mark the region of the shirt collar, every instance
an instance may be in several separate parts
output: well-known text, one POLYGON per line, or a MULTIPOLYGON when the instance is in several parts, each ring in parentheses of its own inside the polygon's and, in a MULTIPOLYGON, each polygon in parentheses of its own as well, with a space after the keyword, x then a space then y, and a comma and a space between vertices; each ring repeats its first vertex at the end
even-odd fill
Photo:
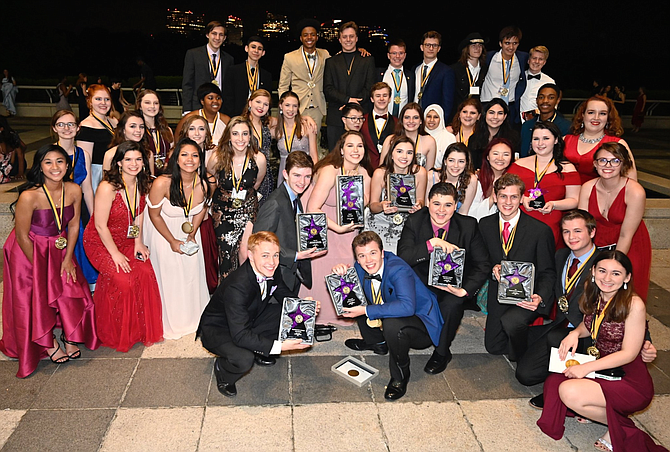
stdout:
POLYGON ((579 260, 580 265, 585 263, 588 259, 591 254, 591 253, 595 247, 594 243, 591 248, 585 253, 581 256, 580 257, 576 257, 572 251, 571 252, 568 259, 569 265, 571 265, 573 260, 576 258, 579 260))
POLYGON ((284 181, 283 183, 286 189, 289 196, 291 202, 293 203, 293 202, 298 196, 290 187, 287 182, 288 181, 284 181))
POLYGON ((215 54, 219 55, 220 53, 220 49, 215 51, 208 45, 210 44, 206 44, 206 46, 208 50, 209 55, 215 54))
POLYGON ((514 228, 517 224, 519 220, 521 213, 520 207, 515 216, 508 220, 504 220, 502 217, 500 213, 499 214, 500 226, 504 225, 505 221, 510 223, 510 230, 514 228))

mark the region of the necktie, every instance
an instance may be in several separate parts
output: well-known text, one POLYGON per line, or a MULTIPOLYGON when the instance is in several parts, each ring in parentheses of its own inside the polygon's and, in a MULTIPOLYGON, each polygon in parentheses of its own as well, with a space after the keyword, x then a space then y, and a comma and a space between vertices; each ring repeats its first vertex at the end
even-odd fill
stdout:
POLYGON ((508 222, 504 222, 503 237, 505 243, 507 243, 509 240, 510 236, 510 232, 509 227, 510 229, 510 223, 508 222))
POLYGON ((382 277, 378 274, 371 275, 367 274, 366 274, 364 278, 367 280, 376 280, 380 282, 382 281, 382 277))
POLYGON ((574 258, 572 263, 569 269, 568 270, 568 278, 570 278, 577 272, 579 264, 579 260, 578 258, 574 258))
POLYGON ((216 67, 216 54, 212 54, 212 66, 210 69, 212 80, 216 79, 214 78, 216 77, 214 72, 216 67))
POLYGON ((527 75, 527 80, 535 79, 540 80, 541 78, 541 74, 534 75, 530 74, 527 75))
MULTIPOLYGON (((401 96, 399 92, 395 90, 395 86, 399 86, 400 69, 394 69, 393 72, 393 76, 395 84, 394 89, 394 98, 397 96, 401 96)), ((394 99, 393 104, 392 114, 397 117, 399 113, 399 110, 400 104, 395 102, 395 100, 394 99)))
POLYGON ((293 210, 294 216, 298 213, 300 212, 299 201, 297 197, 293 200, 293 210))
POLYGON ((381 115, 376 115, 375 113, 375 120, 379 119, 383 119, 386 120, 388 116, 387 114, 381 115))
POLYGON ((443 235, 445 231, 443 228, 439 228, 437 231, 437 236, 438 238, 442 238, 443 235))

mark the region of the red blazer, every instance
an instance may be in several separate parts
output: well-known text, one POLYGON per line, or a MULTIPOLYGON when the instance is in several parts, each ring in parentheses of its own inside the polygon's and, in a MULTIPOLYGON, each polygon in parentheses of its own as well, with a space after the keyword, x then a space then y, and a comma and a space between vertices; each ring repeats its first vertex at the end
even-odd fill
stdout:
POLYGON ((373 170, 378 168, 383 162, 380 162, 380 150, 386 138, 394 133, 397 118, 388 113, 388 119, 379 139, 377 137, 374 120, 372 115, 374 115, 374 111, 365 115, 365 119, 361 131, 364 137, 367 151, 370 157, 371 165, 373 170), (379 149, 377 146, 379 143, 379 149))

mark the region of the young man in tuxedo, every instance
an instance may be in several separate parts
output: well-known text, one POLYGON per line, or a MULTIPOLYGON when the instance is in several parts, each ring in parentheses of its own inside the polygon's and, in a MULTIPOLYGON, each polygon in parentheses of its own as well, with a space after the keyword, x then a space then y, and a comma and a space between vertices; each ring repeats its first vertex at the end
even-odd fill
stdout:
POLYGON ((353 22, 345 22, 339 28, 339 41, 342 47, 342 51, 328 59, 325 64, 323 89, 328 104, 327 125, 328 143, 330 151, 334 148, 340 136, 345 132, 341 120, 341 111, 344 105, 351 102, 358 103, 363 106, 364 111, 370 111, 366 100, 369 95, 371 87, 376 81, 376 72, 374 60, 371 56, 364 57, 357 51, 358 33, 358 26, 353 22))
POLYGON ((371 165, 373 169, 377 168, 384 162, 380 162, 380 155, 384 141, 388 136, 394 133, 395 126, 397 121, 395 117, 389 114, 388 107, 391 100, 391 95, 392 91, 390 86, 384 82, 378 82, 371 87, 370 98, 374 109, 366 115, 361 131, 364 137, 367 151, 369 153, 371 165))
POLYGON ((479 224, 481 233, 490 255, 490 263, 493 268, 493 278, 489 281, 485 344, 487 351, 492 354, 508 354, 511 361, 518 361, 526 351, 530 324, 540 316, 549 316, 553 305, 553 289, 556 278, 554 258, 555 247, 552 231, 550 227, 524 213, 519 209, 525 189, 525 183, 515 174, 507 173, 500 177, 494 184, 494 200, 500 212, 481 219, 479 224), (513 304, 506 304, 498 302, 498 283, 505 275, 500 274, 501 260, 534 263, 535 270, 534 292, 531 296, 531 301, 524 301, 513 304))
POLYGON ((243 63, 229 67, 226 72, 223 90, 223 100, 222 113, 226 114, 231 117, 241 115, 252 92, 258 89, 272 90, 272 76, 270 72, 260 67, 259 61, 265 54, 265 43, 263 39, 258 36, 250 36, 244 49, 248 56, 247 60, 243 63))
MULTIPOLYGON (((280 342, 276 340, 281 317, 282 302, 285 297, 297 297, 297 293, 289 290, 283 281, 279 267, 280 244, 277 236, 270 232, 260 232, 251 235, 248 241, 249 258, 236 270, 227 276, 217 289, 203 313, 196 336, 201 338, 203 346, 209 351, 217 356, 214 369, 218 391, 231 398, 237 394, 236 382, 256 364, 266 366, 275 364, 275 358, 270 355, 277 355, 284 351, 302 349, 309 347, 298 339, 280 342), (271 303, 273 297, 277 302, 271 303)), ((317 312, 320 305, 317 301, 317 312)))
POLYGON ((415 78, 415 102, 419 103, 423 109, 432 104, 437 104, 441 106, 443 110, 445 118, 450 118, 453 105, 455 86, 454 72, 449 66, 437 60, 437 56, 441 48, 442 39, 441 34, 435 31, 429 31, 424 34, 422 38, 422 43, 420 47, 423 54, 423 62, 414 68, 415 78))
POLYGON ((226 37, 226 29, 219 21, 212 21, 205 27, 205 35, 208 39, 208 45, 188 50, 185 56, 182 85, 183 112, 187 113, 201 107, 196 94, 197 88, 205 83, 212 82, 221 88, 224 84, 224 76, 226 71, 234 62, 232 57, 221 49, 226 37))
MULTIPOLYGON (((381 239, 375 232, 365 231, 353 239, 352 248, 356 259, 355 268, 369 305, 344 308, 344 317, 355 318, 363 339, 349 339, 344 342, 346 346, 356 351, 372 350, 379 354, 387 350, 390 354, 389 364, 391 377, 384 395, 386 400, 396 400, 405 395, 410 375, 409 348, 422 349, 438 343, 443 323, 434 294, 428 290, 405 262, 390 252, 384 252, 381 239)), ((346 272, 349 266, 340 264, 333 268, 333 272, 343 276, 346 272)))
POLYGON ((406 44, 402 39, 391 40, 387 47, 387 56, 389 60, 389 66, 385 69, 378 70, 379 77, 377 81, 384 82, 392 88, 391 102, 388 107, 389 113, 397 118, 399 113, 406 104, 414 101, 415 79, 414 71, 405 69, 403 65, 406 58, 406 44))
POLYGON ((428 285, 429 274, 431 276, 430 256, 433 250, 438 247, 450 253, 455 249, 464 249, 466 253, 462 288, 428 286, 437 297, 444 324, 439 343, 424 369, 426 373, 435 374, 444 371, 453 356, 449 349, 462 319, 464 312, 463 304, 466 299, 472 297, 484 283, 490 274, 489 255, 479 231, 476 219, 456 213, 458 194, 456 189, 452 184, 441 182, 434 185, 429 192, 428 206, 410 215, 405 222, 398 245, 398 256, 410 265, 424 284, 428 285))
POLYGON ((282 186, 272 192, 264 204, 259 210, 256 221, 253 228, 253 232, 267 231, 275 233, 280 238, 280 260, 279 264, 283 280, 289 289, 297 293, 301 283, 310 290, 312 286, 311 259, 325 254, 326 250, 317 252, 315 248, 302 251, 298 251, 296 232, 296 214, 305 212, 300 197, 310 184, 313 170, 313 163, 311 157, 302 151, 295 151, 288 155, 283 173, 284 179, 282 186))

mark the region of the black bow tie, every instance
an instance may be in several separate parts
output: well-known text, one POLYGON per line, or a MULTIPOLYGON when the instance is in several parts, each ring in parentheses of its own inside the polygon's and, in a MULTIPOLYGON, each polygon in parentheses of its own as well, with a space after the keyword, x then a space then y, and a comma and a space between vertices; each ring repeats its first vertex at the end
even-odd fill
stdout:
POLYGON ((375 120, 379 119, 383 119, 386 120, 388 116, 387 114, 381 115, 376 115, 375 113, 375 118, 374 118, 375 120))
POLYGON ((316 53, 312 54, 306 54, 307 58, 311 60, 315 60, 316 58, 316 53))
POLYGON ((534 75, 530 74, 527 75, 527 80, 535 79, 540 80, 541 78, 541 74, 534 75))
POLYGON ((369 280, 375 279, 376 280, 380 282, 382 281, 382 279, 381 275, 377 274, 372 275, 366 274, 364 278, 364 279, 369 280))

